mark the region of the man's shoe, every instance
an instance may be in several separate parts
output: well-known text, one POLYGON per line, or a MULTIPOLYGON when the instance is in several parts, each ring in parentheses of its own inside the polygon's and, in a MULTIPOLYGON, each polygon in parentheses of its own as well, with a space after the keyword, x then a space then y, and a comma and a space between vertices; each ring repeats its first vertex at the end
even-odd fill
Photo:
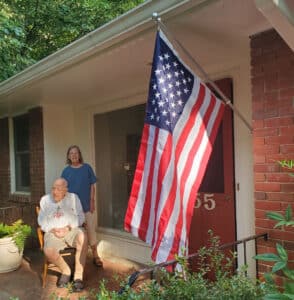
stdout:
POLYGON ((57 282, 57 287, 59 288, 63 288, 67 286, 67 285, 70 281, 71 276, 69 275, 61 274, 61 275, 58 281, 57 282))
POLYGON ((77 279, 73 281, 73 292, 80 292, 84 289, 84 285, 82 280, 81 279, 77 279))

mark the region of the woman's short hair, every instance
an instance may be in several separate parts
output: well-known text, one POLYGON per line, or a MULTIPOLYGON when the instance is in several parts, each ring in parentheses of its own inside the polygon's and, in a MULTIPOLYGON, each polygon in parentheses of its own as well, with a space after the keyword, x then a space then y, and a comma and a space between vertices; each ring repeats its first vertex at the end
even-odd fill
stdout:
POLYGON ((75 150, 76 148, 79 154, 79 163, 82 163, 80 164, 84 163, 84 162, 80 148, 76 145, 73 145, 69 147, 67 151, 66 158, 66 164, 71 165, 72 163, 70 159, 68 158, 69 154, 70 151, 75 148, 75 150))

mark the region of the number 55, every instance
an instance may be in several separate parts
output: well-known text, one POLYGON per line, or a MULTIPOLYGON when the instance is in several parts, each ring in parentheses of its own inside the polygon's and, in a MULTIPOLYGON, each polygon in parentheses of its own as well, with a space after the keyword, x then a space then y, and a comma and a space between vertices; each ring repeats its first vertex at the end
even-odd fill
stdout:
POLYGON ((206 210, 213 210, 215 208, 216 204, 214 199, 213 198, 214 194, 204 194, 204 206, 206 210))

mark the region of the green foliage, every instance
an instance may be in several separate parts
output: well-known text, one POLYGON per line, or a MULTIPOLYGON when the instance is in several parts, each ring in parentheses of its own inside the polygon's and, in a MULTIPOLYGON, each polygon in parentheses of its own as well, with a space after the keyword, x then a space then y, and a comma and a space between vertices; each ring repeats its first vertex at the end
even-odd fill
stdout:
MULTIPOLYGON (((289 262, 293 262, 288 259, 288 254, 284 247, 278 243, 276 245, 276 250, 277 254, 273 253, 266 253, 254 256, 254 258, 258 260, 266 261, 270 262, 274 262, 270 273, 266 273, 264 277, 267 283, 271 286, 272 292, 265 295, 264 300, 287 300, 294 299, 294 270, 289 268, 289 262), (278 272, 278 271, 282 271, 285 278, 282 292, 280 291, 278 286, 275 285, 274 278, 274 274, 278 272)), ((284 215, 280 213, 274 212, 269 212, 266 214, 268 218, 277 221, 274 227, 275 228, 283 226, 294 226, 294 222, 291 205, 288 205, 284 215)), ((277 162, 284 168, 287 168, 292 172, 289 174, 293 176, 294 164, 294 160, 285 160, 277 162)))
POLYGON ((267 284, 260 285, 254 280, 252 280, 246 276, 246 267, 241 268, 236 274, 232 274, 232 267, 234 263, 235 253, 228 257, 219 248, 219 238, 214 236, 210 230, 210 246, 199 249, 198 272, 190 272, 187 261, 181 257, 178 260, 182 270, 174 273, 169 273, 164 269, 160 270, 156 280, 150 281, 139 287, 133 288, 128 287, 125 282, 121 285, 125 288, 123 293, 120 296, 117 292, 108 290, 105 281, 101 282, 99 292, 94 299, 101 300, 125 300, 134 299, 139 300, 143 299, 152 300, 168 300, 173 299, 186 300, 184 299, 211 300, 225 299, 228 300, 249 300, 262 299, 268 288, 267 284), (215 280, 210 280, 207 275, 211 273, 215 274, 215 280))
POLYGON ((23 19, 16 14, 7 4, 0 1, 0 66, 0 80, 5 79, 20 71, 27 66, 35 62, 35 60, 31 56, 31 50, 25 42, 25 32, 23 19))
POLYGON ((289 174, 289 176, 294 177, 294 171, 293 173, 294 167, 294 160, 292 159, 290 160, 286 160, 278 161, 278 164, 280 164, 280 166, 291 171, 289 174))
POLYGON ((7 225, 3 223, 0 223, 0 238, 9 237, 11 237, 15 243, 19 251, 19 252, 23 251, 26 238, 32 233, 31 227, 28 225, 24 224, 22 220, 20 219, 15 222, 11 225, 7 225))
POLYGON ((6 79, 22 70, 26 67, 54 52, 86 34, 143 2, 143 0, 35 0, 0 0, 0 81, 6 79))
MULTIPOLYGON (((266 273, 264 277, 267 283, 272 286, 273 292, 266 295, 264 299, 282 299, 280 300, 287 299, 294 299, 294 270, 289 268, 289 262, 293 262, 288 259, 288 254, 284 247, 278 243, 276 245, 277 254, 273 253, 267 253, 256 255, 254 258, 258 260, 266 261, 270 262, 274 262, 270 273, 266 273), (275 285, 273 278, 274 274, 278 272, 278 271, 282 271, 285 277, 285 279, 282 292, 279 291, 279 287, 275 285)), ((279 222, 273 227, 284 226, 293 226, 292 211, 291 205, 289 205, 286 210, 285 215, 273 212, 267 214, 268 218, 279 222)))
POLYGON ((266 215, 268 218, 276 221, 280 221, 273 227, 276 228, 282 226, 294 226, 294 222, 292 218, 292 210, 291 205, 288 205, 288 206, 285 212, 285 215, 275 212, 268 212, 266 215))

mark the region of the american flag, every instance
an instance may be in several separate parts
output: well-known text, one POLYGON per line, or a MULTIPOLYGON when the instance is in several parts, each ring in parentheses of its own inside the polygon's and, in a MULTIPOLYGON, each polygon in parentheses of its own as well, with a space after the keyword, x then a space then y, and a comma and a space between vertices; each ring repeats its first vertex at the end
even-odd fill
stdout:
POLYGON ((152 248, 152 259, 157 263, 164 262, 175 258, 175 254, 181 255, 183 251, 188 249, 188 238, 193 211, 198 189, 201 183, 224 110, 224 103, 215 97, 207 87, 184 64, 163 33, 160 29, 157 33, 145 120, 135 174, 125 219, 125 229, 149 244, 152 248))

